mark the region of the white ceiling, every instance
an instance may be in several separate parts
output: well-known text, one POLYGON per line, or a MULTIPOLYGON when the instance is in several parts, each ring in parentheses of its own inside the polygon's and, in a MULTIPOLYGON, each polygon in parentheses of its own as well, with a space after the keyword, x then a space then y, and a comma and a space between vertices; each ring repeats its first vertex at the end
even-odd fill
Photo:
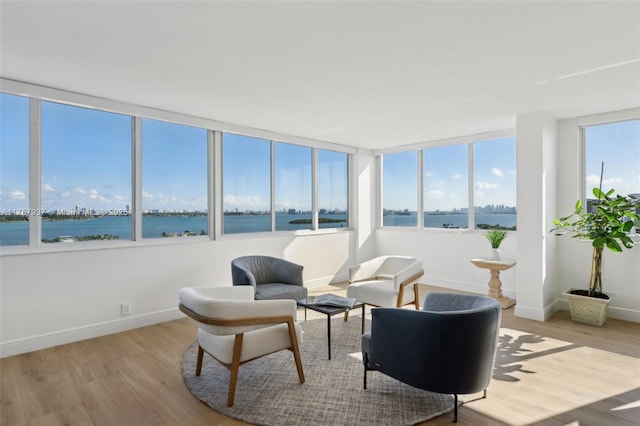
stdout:
POLYGON ((640 1, 548 2, 533 1, 295 2, 83 1, 0 1, 0 73, 1 77, 292 135, 374 149, 512 128, 517 115, 546 111, 560 119, 640 106, 640 1))

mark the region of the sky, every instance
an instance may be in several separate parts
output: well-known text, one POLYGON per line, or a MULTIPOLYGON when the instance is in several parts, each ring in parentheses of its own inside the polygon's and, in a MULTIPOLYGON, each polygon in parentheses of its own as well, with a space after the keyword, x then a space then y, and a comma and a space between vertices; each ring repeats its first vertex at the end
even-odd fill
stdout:
POLYGON ((640 193, 640 120, 588 127, 585 131, 586 156, 585 163, 586 189, 587 197, 593 197, 592 188, 599 186, 602 163, 604 162, 604 170, 602 183, 603 191, 615 189, 617 194, 624 195, 640 193), (626 141, 621 144, 617 141, 626 141))
MULTIPOLYGON (((42 208, 46 210, 85 208, 107 211, 122 211, 131 205, 132 184, 131 173, 131 117, 123 115, 48 102, 42 102, 42 208)), ((142 123, 142 210, 207 211, 207 133, 205 129, 143 118, 142 123)), ((224 172, 223 209, 228 210, 270 210, 270 141, 226 133, 223 140, 224 172)), ((2 138, 0 164, 1 201, 3 209, 26 209, 28 205, 28 146, 28 98, 3 94, 0 98, 2 138)), ((276 210, 291 209, 309 211, 311 207, 311 148, 279 142, 275 142, 276 210)), ((347 210, 347 154, 319 149, 318 184, 319 208, 347 210)))
MULTIPOLYGON (((124 210, 131 202, 131 117, 123 115, 47 102, 42 102, 42 209, 72 209, 76 206, 104 210, 124 210)), ((207 131, 199 128, 145 119, 142 126, 142 174, 143 210, 207 210, 207 131)), ((616 189, 621 194, 640 193, 640 120, 590 127, 586 129, 586 184, 588 192, 599 183, 600 165, 604 161, 604 187, 616 189)), ((223 210, 270 210, 270 143, 266 140, 225 133, 223 140, 223 210)), ((0 94, 0 199, 2 209, 27 209, 29 196, 28 177, 29 162, 28 98, 0 94)), ((516 206, 516 153, 513 137, 489 141, 479 141, 473 144, 474 174, 472 191, 475 205, 500 204, 516 206)), ((426 211, 459 209, 467 206, 468 190, 467 145, 454 145, 425 150, 424 197, 426 211)), ((275 142, 275 209, 309 210, 311 206, 311 148, 275 142)), ((417 151, 384 155, 383 208, 417 210, 417 151)), ((320 208, 347 210, 347 155, 318 149, 318 195, 320 208)))
MULTIPOLYGON (((456 209, 467 208, 469 191, 469 149, 467 144, 459 144, 426 149, 424 151, 424 211, 451 211, 456 209)), ((496 205, 516 206, 516 146, 514 136, 487 141, 478 141, 473 144, 474 174, 473 186, 474 206, 496 205)), ((385 209, 396 210, 409 210, 416 211, 417 195, 417 151, 383 155, 383 205, 385 209)))

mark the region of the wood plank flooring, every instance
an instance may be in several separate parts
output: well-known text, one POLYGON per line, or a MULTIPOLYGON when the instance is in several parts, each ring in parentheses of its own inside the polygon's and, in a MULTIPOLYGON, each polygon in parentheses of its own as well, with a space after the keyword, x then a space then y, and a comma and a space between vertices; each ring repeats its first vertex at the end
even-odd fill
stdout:
MULTIPOLYGON (((0 425, 245 425, 215 412, 192 396, 183 383, 180 368, 182 354, 196 338, 196 328, 186 318, 7 358, 0 359, 0 425)), ((513 308, 503 311, 500 351, 487 399, 481 399, 479 395, 464 396, 466 403, 459 410, 459 425, 580 425, 640 425, 640 324, 609 319, 603 328, 593 327, 572 323, 567 312, 560 312, 549 321, 543 323, 514 317, 513 308)), ((445 415, 425 423, 429 425, 451 425, 451 415, 445 415)), ((335 285, 314 291, 341 294, 345 285, 335 285)), ((421 293, 446 290, 421 285, 421 293)))

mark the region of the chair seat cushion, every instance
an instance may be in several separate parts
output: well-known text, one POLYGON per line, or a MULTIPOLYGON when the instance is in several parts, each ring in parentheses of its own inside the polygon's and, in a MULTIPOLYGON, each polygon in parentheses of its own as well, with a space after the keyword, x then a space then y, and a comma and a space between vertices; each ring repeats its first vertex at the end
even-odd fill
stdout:
MULTIPOLYGON (((384 307, 396 307, 397 303, 397 294, 395 290, 393 280, 371 280, 352 283, 348 285, 346 293, 348 297, 354 298, 367 304, 384 307)), ((413 284, 405 287, 403 298, 403 305, 412 302, 414 298, 413 289, 413 284)))
MULTIPOLYGON (((240 362, 246 361, 274 352, 287 348, 291 346, 289 336, 288 325, 284 323, 248 332, 244 334, 240 362)), ((235 335, 224 336, 214 335, 198 328, 198 338, 200 346, 208 353, 219 361, 225 364, 231 364, 233 355, 233 350, 235 342, 235 335)), ((299 344, 303 338, 303 331, 299 323, 294 323, 299 344)))
POLYGON ((307 297, 308 291, 306 287, 296 285, 277 283, 269 283, 265 284, 260 284, 256 286, 255 300, 265 300, 286 299, 299 300, 307 297))

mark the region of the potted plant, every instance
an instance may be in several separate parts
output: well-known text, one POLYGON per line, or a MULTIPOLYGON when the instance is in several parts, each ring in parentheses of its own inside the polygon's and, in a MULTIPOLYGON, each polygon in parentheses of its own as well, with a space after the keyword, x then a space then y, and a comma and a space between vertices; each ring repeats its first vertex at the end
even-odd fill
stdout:
POLYGON ((577 201, 572 214, 554 220, 555 227, 551 231, 557 235, 572 234, 573 238, 588 240, 592 242, 592 259, 589 280, 587 289, 571 289, 563 293, 568 299, 571 316, 574 321, 600 326, 606 321, 606 314, 610 297, 602 291, 602 267, 603 251, 605 247, 612 252, 621 252, 625 249, 631 249, 635 244, 629 233, 634 225, 634 220, 639 220, 635 210, 640 207, 640 203, 627 196, 615 195, 615 190, 611 189, 606 192, 602 192, 602 173, 599 186, 593 189, 594 200, 591 209, 584 209, 581 199, 577 201))
POLYGON ((490 229, 485 231, 484 235, 490 243, 492 250, 492 254, 490 258, 492 260, 500 260, 500 253, 499 248, 502 242, 507 236, 507 231, 496 229, 490 229))

